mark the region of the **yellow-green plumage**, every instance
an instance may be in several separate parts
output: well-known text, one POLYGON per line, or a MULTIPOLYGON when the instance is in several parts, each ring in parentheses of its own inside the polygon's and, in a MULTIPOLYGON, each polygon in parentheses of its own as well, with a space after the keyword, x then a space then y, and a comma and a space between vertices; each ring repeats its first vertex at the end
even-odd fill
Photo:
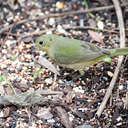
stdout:
POLYGON ((41 50, 46 51, 46 52, 50 58, 58 64, 64 67, 71 68, 77 70, 81 70, 85 68, 83 67, 89 66, 103 60, 104 59, 108 57, 123 55, 127 55, 128 53, 128 48, 123 48, 107 49, 99 48, 99 47, 87 42, 79 40, 73 39, 68 38, 59 36, 52 34, 48 34, 50 35, 43 35, 39 37, 36 41, 36 46, 41 50))

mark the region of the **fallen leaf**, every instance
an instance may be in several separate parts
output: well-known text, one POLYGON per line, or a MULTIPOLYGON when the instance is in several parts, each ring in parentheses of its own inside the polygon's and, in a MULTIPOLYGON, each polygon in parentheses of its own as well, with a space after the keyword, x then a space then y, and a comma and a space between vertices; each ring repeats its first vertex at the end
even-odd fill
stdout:
POLYGON ((73 128, 72 123, 69 119, 69 115, 68 114, 65 110, 64 108, 57 106, 56 108, 56 112, 58 116, 59 116, 61 120, 60 119, 61 123, 66 127, 64 128, 73 128))
POLYGON ((59 73, 53 64, 45 58, 44 57, 40 57, 38 60, 38 63, 43 66, 45 67, 52 72, 58 75, 59 75, 59 73))
POLYGON ((88 32, 92 39, 98 42, 103 43, 104 43, 102 38, 98 33, 91 30, 88 30, 88 32))
POLYGON ((42 107, 39 111, 38 109, 37 117, 42 118, 46 120, 51 119, 53 116, 51 112, 51 108, 50 107, 46 108, 47 107, 42 107))

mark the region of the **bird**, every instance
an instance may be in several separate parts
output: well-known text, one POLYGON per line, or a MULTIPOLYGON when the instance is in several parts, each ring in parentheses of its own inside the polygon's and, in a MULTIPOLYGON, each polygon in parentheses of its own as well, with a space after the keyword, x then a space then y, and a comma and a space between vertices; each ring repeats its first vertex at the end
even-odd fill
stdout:
POLYGON ((60 36, 53 34, 44 34, 46 35, 42 35, 36 39, 35 44, 38 49, 46 52, 49 57, 50 57, 52 61, 63 67, 70 68, 76 70, 80 70, 78 71, 83 72, 84 68, 92 65, 97 63, 98 62, 105 61, 106 58, 110 58, 114 56, 127 55, 128 53, 128 47, 122 48, 113 48, 111 49, 101 48, 89 42, 84 41, 76 39, 65 37, 60 36))

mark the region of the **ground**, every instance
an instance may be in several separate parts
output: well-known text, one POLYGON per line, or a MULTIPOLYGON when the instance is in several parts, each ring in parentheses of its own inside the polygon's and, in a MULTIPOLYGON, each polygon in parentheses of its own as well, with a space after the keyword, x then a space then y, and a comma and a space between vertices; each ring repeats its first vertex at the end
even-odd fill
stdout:
MULTIPOLYGON (((0 110, 0 126, 5 128, 8 127, 32 127, 53 128, 51 127, 60 128, 70 128, 74 127, 79 128, 101 128, 99 127, 107 128, 111 127, 118 128, 127 128, 128 126, 127 94, 128 82, 128 60, 126 55, 112 93, 102 114, 99 118, 95 115, 102 101, 108 87, 114 75, 114 71, 117 64, 118 57, 113 57, 111 64, 102 62, 91 66, 85 69, 85 74, 79 77, 80 73, 71 69, 66 69, 60 66, 58 70, 60 74, 55 78, 54 70, 51 71, 45 67, 38 64, 36 60, 39 56, 43 55, 51 62, 50 58, 42 51, 36 50, 34 42, 39 35, 53 33, 59 35, 86 41, 104 48, 112 48, 119 47, 120 39, 117 16, 114 7, 110 9, 109 6, 114 4, 110 0, 98 1, 92 1, 78 0, 64 0, 60 1, 54 0, 39 0, 41 1, 33 0, 34 1, 26 0, 9 0, 0 2, 1 7, 0 10, 0 52, 0 95, 1 93, 0 102, 1 107, 0 110), (102 10, 89 12, 85 14, 84 10, 97 8, 98 7, 108 7, 108 10, 102 10)), ((126 42, 127 43, 128 22, 127 15, 128 10, 124 7, 122 8, 124 21, 125 22, 126 42)), ((126 5, 123 0, 121 4, 126 5)), ((58 65, 54 64, 55 68, 58 65)))

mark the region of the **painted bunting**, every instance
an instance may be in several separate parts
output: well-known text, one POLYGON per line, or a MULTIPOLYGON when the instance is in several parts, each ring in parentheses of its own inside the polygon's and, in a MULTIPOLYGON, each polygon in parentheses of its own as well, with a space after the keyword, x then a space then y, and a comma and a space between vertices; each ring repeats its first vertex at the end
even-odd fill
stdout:
POLYGON ((52 34, 47 34, 49 35, 43 35, 38 38, 37 37, 36 43, 35 41, 37 47, 41 50, 45 51, 52 60, 61 66, 81 71, 86 67, 101 61, 103 61, 107 58, 113 57, 114 56, 127 55, 128 53, 128 47, 124 48, 120 48, 108 49, 101 48, 90 43, 83 41, 80 40, 63 37, 52 34))

